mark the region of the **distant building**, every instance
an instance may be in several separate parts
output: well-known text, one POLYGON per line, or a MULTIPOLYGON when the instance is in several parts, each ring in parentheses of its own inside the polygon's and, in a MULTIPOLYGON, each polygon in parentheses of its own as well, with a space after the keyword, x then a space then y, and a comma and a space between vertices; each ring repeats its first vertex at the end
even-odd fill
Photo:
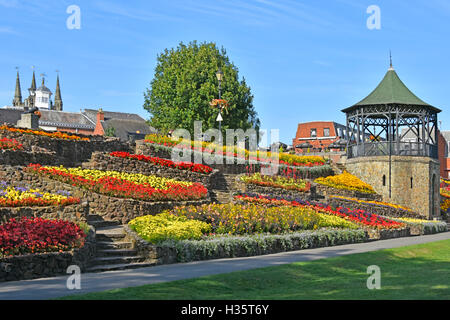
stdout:
POLYGON ((49 88, 45 86, 45 79, 43 75, 41 85, 39 88, 36 88, 35 72, 33 71, 32 79, 30 88, 28 89, 29 95, 22 103, 22 97, 19 73, 17 70, 16 80, 15 93, 12 103, 12 106, 8 106, 5 108, 11 108, 26 109, 34 107, 38 107, 41 111, 43 109, 50 110, 63 111, 63 104, 61 96, 59 78, 58 74, 57 79, 55 93, 54 103, 52 102, 51 97, 53 94, 49 88))
POLYGON ((450 148, 450 131, 438 131, 438 156, 440 164, 440 176, 447 179, 450 178, 450 152, 449 154, 450 148))
MULTIPOLYGON (((346 126, 332 121, 315 121, 313 122, 299 123, 297 129, 296 135, 293 141, 292 146, 296 153, 313 152, 321 152, 327 149, 331 145, 337 142, 342 142, 347 143, 345 139, 347 135, 346 126)), ((341 145, 345 148, 344 144, 341 145)))
POLYGON ((78 112, 69 112, 63 111, 63 105, 60 88, 59 76, 57 77, 54 103, 51 99, 52 93, 50 89, 45 86, 45 80, 43 77, 40 88, 36 88, 35 74, 33 70, 33 74, 28 98, 22 101, 22 97, 19 73, 17 71, 14 99, 13 97, 12 106, 6 106, 0 109, 0 124, 7 124, 15 126, 20 118, 23 112, 33 107, 38 107, 41 114, 39 121, 39 127, 44 130, 51 131, 57 131, 90 135, 109 135, 117 137, 123 140, 133 140, 142 139, 148 134, 157 132, 154 128, 150 127, 145 120, 137 114, 105 111, 101 109, 88 109, 78 112))
MULTIPOLYGON (((157 131, 148 125, 145 119, 136 114, 104 111, 102 110, 86 109, 80 112, 71 112, 42 109, 39 121, 39 127, 44 130, 51 131, 57 131, 90 135, 106 135, 108 133, 123 140, 133 140, 142 139, 148 134, 154 133, 157 131)), ((0 111, 0 124, 16 125, 17 122, 21 117, 23 110, 2 108, 0 111)))

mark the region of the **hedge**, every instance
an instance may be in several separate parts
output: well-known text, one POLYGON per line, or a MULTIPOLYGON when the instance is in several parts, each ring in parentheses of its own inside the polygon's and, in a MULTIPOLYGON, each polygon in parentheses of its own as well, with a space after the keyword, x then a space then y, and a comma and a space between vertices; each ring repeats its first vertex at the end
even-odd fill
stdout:
POLYGON ((175 248, 177 262, 185 262, 221 258, 242 257, 269 254, 281 252, 331 246, 354 243, 359 243, 368 241, 368 237, 367 232, 361 229, 351 230, 325 229, 323 230, 294 232, 280 235, 264 234, 245 236, 215 236, 210 238, 199 240, 183 240, 181 241, 169 240, 162 242, 158 245, 163 251, 173 251, 175 248))

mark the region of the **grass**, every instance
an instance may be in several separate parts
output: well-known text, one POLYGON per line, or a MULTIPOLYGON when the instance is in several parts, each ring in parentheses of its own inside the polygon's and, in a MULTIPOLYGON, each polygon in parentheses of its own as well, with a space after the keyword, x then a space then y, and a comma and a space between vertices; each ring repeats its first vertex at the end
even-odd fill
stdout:
POLYGON ((94 293, 70 296, 62 299, 161 299, 165 300, 186 299, 256 299, 260 300, 271 299, 388 299, 450 299, 450 239, 430 243, 339 257, 250 270, 197 278, 94 293), (378 265, 381 271, 381 289, 368 290, 366 284, 369 275, 366 268, 371 265, 378 265))

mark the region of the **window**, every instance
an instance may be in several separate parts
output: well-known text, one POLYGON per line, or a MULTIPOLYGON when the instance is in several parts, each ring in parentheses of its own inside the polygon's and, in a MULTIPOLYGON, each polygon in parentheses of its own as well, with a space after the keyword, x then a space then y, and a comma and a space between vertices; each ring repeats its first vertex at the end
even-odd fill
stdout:
POLYGON ((412 190, 413 187, 413 177, 411 177, 410 180, 410 186, 412 190))
POLYGON ((324 137, 329 137, 330 135, 330 129, 328 128, 324 128, 324 137))
POLYGON ((310 130, 310 136, 315 138, 316 136, 317 138, 317 130, 314 128, 310 130))
POLYGON ((383 174, 382 181, 383 186, 386 186, 386 176, 384 175, 383 174))

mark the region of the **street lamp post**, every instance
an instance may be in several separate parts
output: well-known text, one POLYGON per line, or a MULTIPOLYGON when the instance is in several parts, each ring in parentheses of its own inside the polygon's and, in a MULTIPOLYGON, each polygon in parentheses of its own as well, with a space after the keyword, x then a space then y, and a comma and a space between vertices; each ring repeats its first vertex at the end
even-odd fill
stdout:
MULTIPOLYGON (((220 67, 216 74, 219 84, 219 100, 221 100, 221 83, 223 79, 223 73, 220 67)), ((221 111, 222 106, 220 102, 219 104, 219 113, 217 119, 217 120, 219 123, 219 127, 220 137, 219 135, 220 142, 222 141, 222 137, 221 124, 222 120, 221 111)))

